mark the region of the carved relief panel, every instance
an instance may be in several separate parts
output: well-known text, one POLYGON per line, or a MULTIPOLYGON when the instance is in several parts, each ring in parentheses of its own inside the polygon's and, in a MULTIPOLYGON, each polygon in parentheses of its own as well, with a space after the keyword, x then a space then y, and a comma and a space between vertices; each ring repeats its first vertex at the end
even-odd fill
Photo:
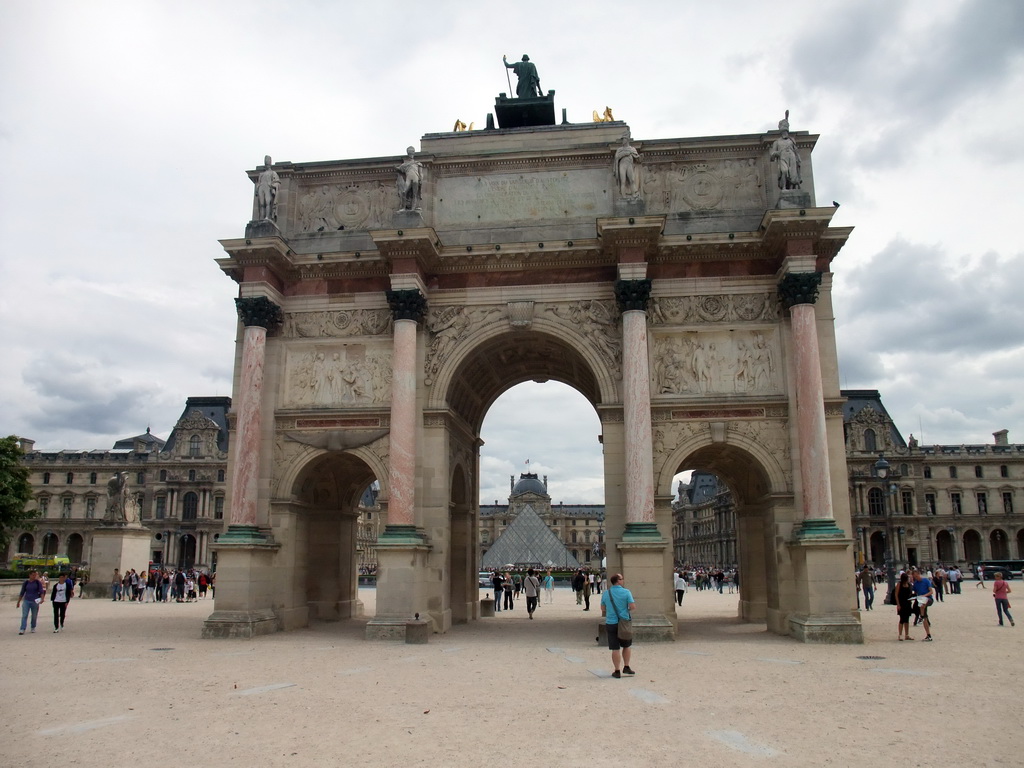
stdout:
POLYGON ((759 159, 751 157, 692 163, 678 162, 648 164, 643 179, 643 192, 648 212, 678 212, 723 209, 764 208, 767 204, 761 176, 759 159))
POLYGON ((282 332, 283 337, 304 337, 309 338, 390 335, 392 326, 392 314, 388 308, 379 309, 360 309, 333 311, 321 311, 285 314, 282 332))
POLYGON ((707 394, 765 394, 781 392, 783 384, 776 331, 772 330, 751 331, 739 330, 719 330, 654 336, 652 363, 655 395, 707 394))
POLYGON ((338 344, 302 347, 288 350, 282 402, 284 407, 338 407, 389 402, 391 394, 391 379, 392 363, 390 351, 362 344, 338 344))
POLYGON ((344 184, 324 184, 299 190, 294 229, 298 232, 309 232, 383 228, 390 226, 391 214, 396 204, 394 197, 394 185, 380 182, 344 184))
POLYGON ((426 350, 425 371, 425 382, 428 386, 432 384, 441 368, 459 343, 488 322, 498 320, 505 314, 505 307, 482 307, 446 306, 430 309, 425 325, 430 337, 426 350))

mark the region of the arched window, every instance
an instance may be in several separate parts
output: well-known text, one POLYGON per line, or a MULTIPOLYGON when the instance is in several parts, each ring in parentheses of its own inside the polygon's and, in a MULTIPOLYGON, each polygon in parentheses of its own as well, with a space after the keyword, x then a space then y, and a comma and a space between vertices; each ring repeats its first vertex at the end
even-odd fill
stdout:
POLYGON ((56 555, 58 551, 58 538, 56 534, 52 533, 47 533, 44 537, 42 543, 42 550, 41 554, 48 556, 56 555))
POLYGON ((202 442, 201 437, 197 435, 194 435, 190 437, 188 455, 192 457, 197 457, 201 456, 202 442))
POLYGON ((876 445, 876 434, 873 429, 865 429, 864 436, 865 451, 870 452, 874 452, 877 450, 876 445))
POLYGON ((18 539, 18 552, 26 554, 34 554, 34 538, 31 534, 25 533, 18 539))
POLYGON ((883 516, 885 513, 884 502, 885 504, 884 496, 881 490, 877 488, 870 488, 868 494, 868 498, 869 514, 873 516, 883 516))
POLYGON ((182 505, 182 520, 194 520, 197 518, 198 504, 198 495, 192 491, 184 495, 182 505))

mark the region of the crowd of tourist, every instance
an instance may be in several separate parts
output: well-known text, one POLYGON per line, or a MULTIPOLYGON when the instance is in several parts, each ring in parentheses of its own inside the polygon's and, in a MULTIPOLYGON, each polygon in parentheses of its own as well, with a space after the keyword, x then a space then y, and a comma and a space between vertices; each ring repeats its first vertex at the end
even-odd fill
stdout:
POLYGON ((153 569, 139 573, 133 568, 121 574, 118 569, 114 570, 110 586, 112 601, 124 601, 141 603, 158 602, 168 602, 187 603, 213 596, 215 585, 215 574, 210 574, 200 569, 153 569))

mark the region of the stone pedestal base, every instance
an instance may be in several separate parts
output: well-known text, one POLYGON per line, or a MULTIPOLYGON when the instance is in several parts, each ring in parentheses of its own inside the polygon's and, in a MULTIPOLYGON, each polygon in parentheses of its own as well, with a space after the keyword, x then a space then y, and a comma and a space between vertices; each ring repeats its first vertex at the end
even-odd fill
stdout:
POLYGON ((480 617, 495 617, 495 609, 494 600, 489 598, 480 600, 480 617))
POLYGON ((427 644, 429 640, 430 630, 430 626, 429 622, 422 620, 414 620, 406 623, 405 640, 406 644, 427 644))
POLYGON ((626 588, 632 593, 637 606, 633 619, 634 638, 639 641, 670 641, 676 638, 676 623, 673 594, 668 576, 671 572, 671 543, 661 536, 655 524, 639 524, 629 523, 622 539, 618 546, 626 588))
POLYGON ((818 615, 814 616, 796 615, 790 617, 789 623, 792 636, 801 642, 810 643, 849 644, 860 644, 864 642, 862 626, 859 620, 850 614, 838 614, 836 615, 818 615))
POLYGON ((274 221, 268 219, 264 220, 252 220, 245 226, 245 238, 253 238, 277 236, 281 237, 281 232, 274 221))
POLYGON ((392 227, 403 230, 421 228, 426 227, 420 210, 401 210, 394 213, 392 219, 392 227))
POLYGON ((644 216, 646 210, 645 203, 641 198, 632 198, 624 199, 620 198, 613 201, 613 215, 617 217, 644 216))
POLYGON ((849 567, 852 561, 848 554, 853 540, 844 537, 834 523, 827 525, 821 521, 807 521, 794 532, 795 538, 788 544, 792 560, 796 585, 795 604, 788 613, 785 631, 803 642, 826 643, 863 643, 863 633, 855 603, 853 577, 849 567))
POLYGON ((115 523, 100 526, 94 531, 91 555, 89 563, 90 579, 88 595, 98 597, 110 597, 110 586, 114 569, 118 569, 122 577, 126 570, 133 568, 139 573, 148 570, 151 554, 152 533, 141 526, 115 523))
POLYGON ((224 543, 225 535, 217 545, 218 562, 215 610, 204 623, 201 637, 206 638, 248 638, 277 631, 284 624, 288 629, 308 625, 308 608, 291 609, 286 617, 278 616, 273 609, 273 561, 279 546, 270 539, 245 530, 234 537, 237 542, 224 543))
POLYGON ((806 209, 811 207, 811 198, 810 193, 800 190, 781 190, 776 209, 806 209))
POLYGON ((427 556, 431 550, 418 535, 394 528, 381 536, 377 544, 378 571, 376 616, 366 624, 366 638, 370 640, 405 640, 406 624, 418 618, 430 622, 432 631, 441 631, 440 616, 432 616, 428 610, 427 556))

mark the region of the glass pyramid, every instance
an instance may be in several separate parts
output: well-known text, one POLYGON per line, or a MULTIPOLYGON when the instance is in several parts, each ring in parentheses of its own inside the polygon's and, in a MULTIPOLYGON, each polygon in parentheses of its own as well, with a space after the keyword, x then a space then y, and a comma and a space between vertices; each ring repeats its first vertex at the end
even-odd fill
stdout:
POLYGON ((486 569, 501 569, 507 566, 512 566, 518 569, 530 567, 538 568, 577 569, 580 565, 578 561, 531 507, 527 505, 513 520, 482 557, 481 566, 486 569))

